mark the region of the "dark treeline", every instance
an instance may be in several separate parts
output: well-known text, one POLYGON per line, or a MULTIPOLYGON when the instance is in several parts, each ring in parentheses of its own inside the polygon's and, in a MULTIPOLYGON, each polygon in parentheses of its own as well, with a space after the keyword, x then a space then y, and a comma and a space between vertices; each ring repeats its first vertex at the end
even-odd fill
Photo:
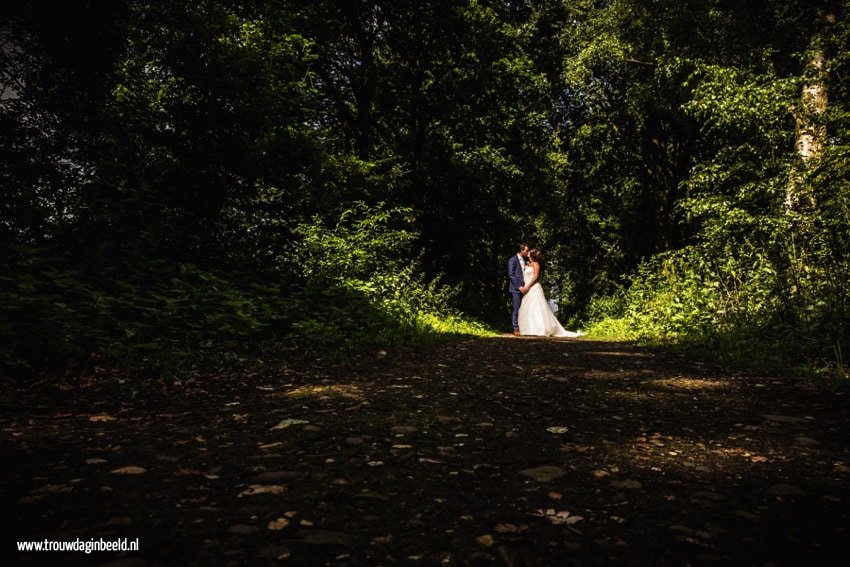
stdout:
POLYGON ((507 320, 505 262, 521 239, 544 249, 547 293, 559 299, 564 322, 613 336, 698 342, 726 352, 842 368, 850 316, 850 198, 848 135, 850 56, 846 0, 759 0, 393 1, 175 1, 7 2, 0 19, 0 153, 0 243, 2 247, 0 349, 11 368, 36 370, 113 362, 136 367, 186 369, 206 364, 245 363, 292 352, 337 353, 455 333, 486 332, 480 321, 503 329, 507 320))

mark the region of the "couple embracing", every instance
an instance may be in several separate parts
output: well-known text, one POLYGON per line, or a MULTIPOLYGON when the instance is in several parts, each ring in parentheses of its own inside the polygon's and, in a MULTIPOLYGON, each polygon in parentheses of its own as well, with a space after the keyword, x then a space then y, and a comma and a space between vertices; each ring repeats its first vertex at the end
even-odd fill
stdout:
POLYGON ((524 243, 519 245, 517 253, 508 259, 509 292, 512 299, 512 323, 514 335, 522 335, 556 337, 578 337, 582 333, 565 330, 555 316, 547 301, 539 280, 540 276, 542 255, 539 249, 529 249, 528 245, 524 243))

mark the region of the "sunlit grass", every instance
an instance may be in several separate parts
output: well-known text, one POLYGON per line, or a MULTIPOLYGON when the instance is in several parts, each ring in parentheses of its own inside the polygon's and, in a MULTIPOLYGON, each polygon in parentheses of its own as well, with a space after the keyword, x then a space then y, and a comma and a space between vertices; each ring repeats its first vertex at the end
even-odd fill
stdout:
POLYGON ((420 325, 424 328, 432 332, 439 334, 443 334, 466 335, 484 337, 493 337, 499 334, 481 323, 455 315, 446 315, 426 312, 418 314, 417 318, 420 325))
POLYGON ((632 329, 630 320, 626 318, 607 318, 603 320, 592 322, 585 331, 585 338, 607 340, 631 340, 635 338, 635 334, 632 329))

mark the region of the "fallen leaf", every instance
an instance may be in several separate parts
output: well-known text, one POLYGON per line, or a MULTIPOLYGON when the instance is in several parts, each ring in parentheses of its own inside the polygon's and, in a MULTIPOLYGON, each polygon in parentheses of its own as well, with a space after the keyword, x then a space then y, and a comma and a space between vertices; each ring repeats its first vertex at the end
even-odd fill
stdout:
POLYGON ((499 533, 521 533, 528 530, 528 526, 524 524, 518 526, 513 524, 508 523, 506 524, 499 524, 495 527, 495 531, 499 533))
POLYGON ((237 497, 252 496, 262 494, 282 494, 286 489, 283 485, 259 485, 255 484, 250 486, 237 495, 237 497))
POLYGON ((287 518, 277 518, 277 519, 269 522, 267 526, 268 530, 278 531, 282 530, 288 526, 290 522, 287 518))
POLYGON ((89 416, 89 421, 94 422, 103 422, 114 421, 117 419, 107 414, 103 414, 99 415, 89 416))
POLYGON ((552 509, 543 510, 539 509, 529 515, 531 515, 549 520, 552 524, 559 525, 564 524, 571 525, 584 519, 582 516, 572 515, 567 511, 556 511, 552 509))
POLYGON ((548 493, 548 497, 554 500, 559 500, 562 498, 562 494, 561 494, 557 492, 553 491, 548 493))
POLYGON ((270 429, 273 430, 284 429, 293 425, 306 424, 310 423, 308 421, 297 419, 284 419, 275 426, 270 429))
POLYGON ((475 541, 480 545, 486 547, 490 547, 494 544, 494 540, 492 535, 486 534, 478 537, 475 541))
POLYGON ((110 471, 115 474, 119 474, 136 475, 146 473, 147 471, 146 469, 138 466, 127 466, 116 469, 110 471))

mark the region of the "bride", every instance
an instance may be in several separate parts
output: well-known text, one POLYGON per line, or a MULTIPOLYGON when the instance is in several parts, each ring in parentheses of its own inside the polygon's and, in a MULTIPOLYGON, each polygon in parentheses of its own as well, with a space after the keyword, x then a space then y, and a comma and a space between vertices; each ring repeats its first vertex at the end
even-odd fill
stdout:
POLYGON ((518 315, 519 329, 521 335, 557 337, 578 337, 582 333, 565 330, 554 315, 548 303, 539 280, 541 267, 540 263, 542 255, 539 249, 529 250, 529 261, 523 270, 524 286, 519 290, 524 293, 518 315))

